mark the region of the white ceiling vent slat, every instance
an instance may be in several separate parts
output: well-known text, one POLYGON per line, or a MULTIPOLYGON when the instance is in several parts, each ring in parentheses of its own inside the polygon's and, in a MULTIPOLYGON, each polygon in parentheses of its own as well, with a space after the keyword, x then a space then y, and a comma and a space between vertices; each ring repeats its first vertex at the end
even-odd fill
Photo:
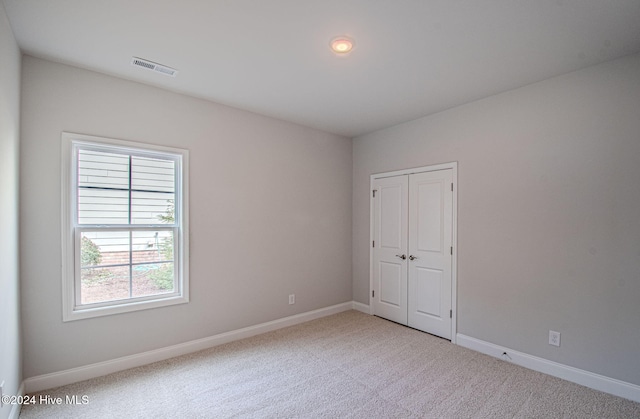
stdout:
POLYGON ((177 75, 178 71, 170 67, 137 57, 132 57, 131 64, 135 66, 141 67, 149 70, 173 77, 177 75))

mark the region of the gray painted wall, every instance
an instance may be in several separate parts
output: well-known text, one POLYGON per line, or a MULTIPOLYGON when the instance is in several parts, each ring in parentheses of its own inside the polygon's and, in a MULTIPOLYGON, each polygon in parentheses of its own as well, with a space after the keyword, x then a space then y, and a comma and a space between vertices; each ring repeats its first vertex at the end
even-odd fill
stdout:
POLYGON ((453 161, 459 161, 458 216, 458 333, 565 364, 640 385, 640 77, 640 54, 561 76, 354 139, 353 198, 353 299, 366 304, 369 300, 369 176, 375 173, 453 161), (559 349, 548 345, 548 329, 562 332, 562 345, 559 349))
MULTIPOLYGON (((4 394, 16 396, 22 380, 21 371, 22 366, 21 351, 19 292, 19 239, 18 225, 19 167, 20 75, 21 55, 14 38, 3 4, 0 1, 0 382, 5 381, 4 394)), ((13 406, 5 404, 0 410, 0 418, 8 417, 13 406)))
POLYGON ((27 56, 23 57, 21 198, 24 377, 36 376, 176 344, 344 302, 351 301, 351 191, 352 147, 349 139, 139 84, 27 56), (190 150, 190 277, 191 303, 181 305, 66 323, 62 323, 60 255, 61 232, 60 133, 65 131, 186 148, 190 150), (288 294, 296 293, 296 305, 288 305, 288 294))

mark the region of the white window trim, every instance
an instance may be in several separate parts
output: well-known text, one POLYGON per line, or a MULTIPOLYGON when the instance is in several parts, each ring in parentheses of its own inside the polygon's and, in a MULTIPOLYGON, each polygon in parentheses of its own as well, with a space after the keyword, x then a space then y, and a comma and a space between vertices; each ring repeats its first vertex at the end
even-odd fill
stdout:
POLYGON ((64 322, 155 308, 185 303, 189 302, 189 226, 188 215, 189 189, 188 185, 189 159, 188 150, 148 144, 66 132, 62 132, 62 244, 61 248, 62 264, 62 301, 64 322), (75 221, 77 208, 75 204, 76 182, 73 175, 76 170, 76 163, 72 157, 73 145, 84 143, 135 149, 169 153, 181 156, 181 170, 177 171, 176 183, 181 190, 180 197, 176 196, 175 209, 180 214, 181 226, 178 230, 174 263, 179 274, 177 283, 179 289, 170 294, 115 301, 108 304, 96 304, 89 307, 76 307, 76 265, 75 261, 76 233, 75 221))

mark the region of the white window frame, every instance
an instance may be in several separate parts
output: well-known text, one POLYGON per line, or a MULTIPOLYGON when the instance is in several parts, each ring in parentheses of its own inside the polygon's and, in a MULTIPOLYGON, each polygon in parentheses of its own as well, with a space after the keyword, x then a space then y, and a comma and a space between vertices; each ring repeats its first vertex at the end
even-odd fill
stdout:
MULTIPOLYGON (((174 305, 189 302, 189 231, 188 214, 189 190, 188 186, 189 158, 188 150, 148 144, 73 133, 63 132, 62 136, 62 270, 63 318, 64 322, 174 305), (79 257, 81 232, 101 230, 135 230, 125 226, 78 225, 77 220, 77 160, 76 155, 78 147, 87 148, 96 147, 100 149, 151 157, 170 158, 176 162, 175 226, 167 225, 163 229, 174 231, 174 263, 176 286, 174 292, 134 298, 82 305, 79 300, 80 278, 79 257)), ((145 228, 145 225, 135 225, 136 229, 145 228)))

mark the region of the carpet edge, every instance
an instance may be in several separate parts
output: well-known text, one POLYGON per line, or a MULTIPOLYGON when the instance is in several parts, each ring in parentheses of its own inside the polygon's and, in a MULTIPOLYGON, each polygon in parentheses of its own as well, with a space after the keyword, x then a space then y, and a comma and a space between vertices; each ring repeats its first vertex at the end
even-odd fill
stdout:
POLYGON ((458 333, 457 338, 457 344, 461 346, 523 367, 562 379, 600 391, 640 403, 640 386, 620 380, 573 367, 517 351, 458 333), (506 351, 507 356, 503 355, 506 351))
POLYGON ((302 323, 353 309, 359 309, 354 301, 347 302, 290 316, 259 324, 211 336, 153 350, 78 367, 70 369, 27 378, 22 383, 25 393, 32 393, 78 382, 137 367, 210 348, 216 346, 302 323))

